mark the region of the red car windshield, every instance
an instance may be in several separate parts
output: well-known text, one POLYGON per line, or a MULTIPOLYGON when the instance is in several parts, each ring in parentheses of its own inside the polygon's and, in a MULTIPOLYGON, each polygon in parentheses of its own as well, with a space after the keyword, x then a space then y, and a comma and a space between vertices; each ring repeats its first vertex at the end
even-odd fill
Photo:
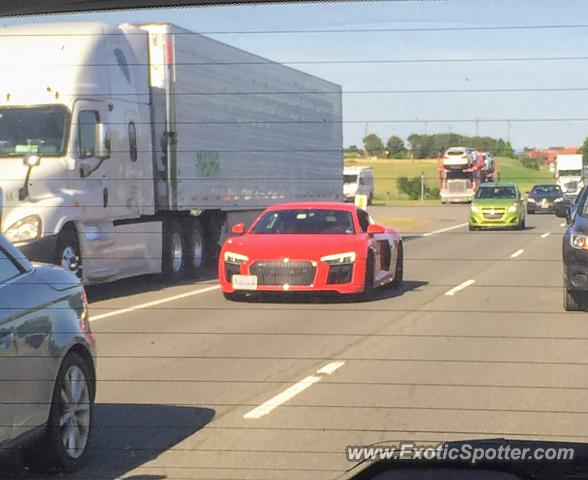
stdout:
POLYGON ((286 210, 277 210, 266 212, 254 226, 251 233, 258 234, 355 234, 352 214, 348 211, 342 210, 318 209, 288 209, 286 210))

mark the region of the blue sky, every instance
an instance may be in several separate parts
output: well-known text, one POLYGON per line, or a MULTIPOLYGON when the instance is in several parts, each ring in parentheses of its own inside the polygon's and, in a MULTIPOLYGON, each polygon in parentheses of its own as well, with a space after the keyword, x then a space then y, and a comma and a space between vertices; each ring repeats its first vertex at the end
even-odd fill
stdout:
POLYGON ((510 125, 510 139, 515 147, 581 144, 588 133, 588 121, 528 122, 519 119, 588 118, 588 91, 546 92, 426 93, 356 93, 366 91, 540 89, 588 87, 588 9, 584 0, 464 0, 460 1, 424 1, 297 4, 141 10, 77 15, 49 16, 25 19, 4 19, 3 24, 35 22, 97 20, 115 23, 165 21, 199 32, 226 32, 211 37, 281 62, 316 62, 307 64, 297 63, 291 66, 343 85, 344 95, 344 145, 359 144, 366 130, 385 138, 393 134, 406 138, 411 133, 451 131, 471 135, 476 133, 476 120, 479 134, 508 138, 510 125), (583 60, 424 62, 418 60, 559 57, 587 57, 583 60), (262 33, 277 30, 318 30, 344 30, 326 33, 262 33), (372 63, 323 63, 337 61, 365 61, 376 61, 372 63), (512 29, 524 25, 552 28, 512 29), (407 59, 412 62, 377 63, 407 59), (402 29, 406 31, 375 31, 383 29, 402 29), (487 27, 512 27, 508 29, 491 29, 487 27), (442 31, 421 29, 449 28, 442 31))

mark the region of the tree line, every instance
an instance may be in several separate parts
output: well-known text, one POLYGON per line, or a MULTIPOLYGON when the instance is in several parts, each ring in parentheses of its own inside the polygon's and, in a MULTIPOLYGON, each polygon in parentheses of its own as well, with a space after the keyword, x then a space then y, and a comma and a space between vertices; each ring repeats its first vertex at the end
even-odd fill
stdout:
POLYGON ((437 157, 450 147, 461 146, 471 147, 477 150, 490 152, 497 156, 501 156, 513 158, 514 154, 511 143, 500 138, 474 136, 470 137, 454 133, 441 133, 429 135, 419 134, 411 134, 407 139, 407 144, 398 136, 390 136, 385 145, 378 135, 372 133, 365 136, 363 140, 363 151, 356 146, 352 146, 346 149, 346 153, 362 153, 373 156, 392 158, 414 158, 419 159, 437 157))

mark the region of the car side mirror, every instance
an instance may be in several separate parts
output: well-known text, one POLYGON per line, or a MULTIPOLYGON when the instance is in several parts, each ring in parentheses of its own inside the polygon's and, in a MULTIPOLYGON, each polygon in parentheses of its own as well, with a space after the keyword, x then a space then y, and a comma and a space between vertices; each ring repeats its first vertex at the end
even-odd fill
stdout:
POLYGON ((376 234, 380 234, 385 233, 385 229, 386 228, 381 225, 377 224, 370 224, 367 229, 367 233, 371 235, 376 234))
POLYGON ((240 223, 233 225, 232 230, 231 228, 232 233, 233 233, 241 235, 245 232, 245 226, 243 223, 240 223))
POLYGON ((101 123, 96 123, 96 144, 95 157, 102 159, 109 159, 111 155, 110 133, 108 127, 101 123))
POLYGON ((556 205, 554 211, 555 215, 560 218, 565 218, 567 223, 570 224, 571 222, 571 212, 570 205, 568 204, 563 204, 559 205, 556 205))

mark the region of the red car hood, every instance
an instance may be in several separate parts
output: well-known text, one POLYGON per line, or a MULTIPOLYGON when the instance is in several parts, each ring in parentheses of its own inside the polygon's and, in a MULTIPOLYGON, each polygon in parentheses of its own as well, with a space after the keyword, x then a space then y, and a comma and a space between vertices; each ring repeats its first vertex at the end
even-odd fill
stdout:
POLYGON ((251 259, 269 260, 286 258, 319 260, 322 256, 353 251, 361 258, 367 254, 367 239, 362 235, 351 235, 343 234, 339 235, 323 234, 307 235, 295 234, 247 234, 240 237, 231 237, 225 244, 224 249, 235 253, 239 253, 247 256, 251 259))

